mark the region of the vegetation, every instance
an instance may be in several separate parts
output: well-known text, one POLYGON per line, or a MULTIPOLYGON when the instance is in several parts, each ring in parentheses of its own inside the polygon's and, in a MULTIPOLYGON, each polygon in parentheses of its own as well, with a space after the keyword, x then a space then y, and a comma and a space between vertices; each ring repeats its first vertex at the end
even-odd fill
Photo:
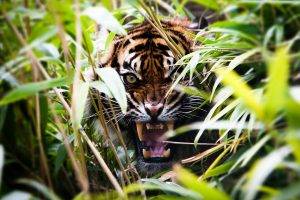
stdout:
MULTIPOLYGON (((294 0, 203 0, 183 1, 173 0, 168 3, 160 0, 140 1, 51 0, 10 0, 0 2, 1 7, 0 54, 0 175, 1 197, 8 199, 90 199, 147 199, 266 199, 300 199, 300 90, 299 86, 300 66, 300 1, 294 0), (187 16, 193 20, 193 14, 185 5, 192 2, 210 11, 216 20, 195 34, 195 41, 201 44, 195 52, 184 56, 180 55, 177 63, 185 69, 174 83, 174 87, 183 76, 198 75, 207 87, 195 88, 179 87, 187 93, 200 96, 213 104, 204 121, 179 128, 173 134, 180 134, 189 128, 199 130, 195 143, 205 131, 216 130, 220 136, 219 143, 209 150, 181 162, 185 166, 175 165, 173 170, 177 183, 162 180, 157 177, 141 179, 134 169, 133 149, 127 148, 116 124, 116 134, 120 135, 118 145, 113 143, 107 134, 93 133, 83 119, 84 107, 90 88, 96 88, 114 97, 123 111, 127 109, 125 90, 116 72, 112 70, 95 70, 102 80, 95 82, 85 82, 82 73, 88 67, 96 67, 98 53, 106 49, 116 34, 126 34, 126 27, 142 22, 145 18, 153 20, 187 16), (200 161, 214 152, 218 152, 217 157, 204 173, 197 175, 197 170, 192 173, 184 168, 199 168, 200 161), (99 25, 110 31, 106 34, 99 31, 99 25), (111 84, 112 81, 121 84, 111 84)), ((105 126, 103 112, 99 116, 101 123, 105 126)))

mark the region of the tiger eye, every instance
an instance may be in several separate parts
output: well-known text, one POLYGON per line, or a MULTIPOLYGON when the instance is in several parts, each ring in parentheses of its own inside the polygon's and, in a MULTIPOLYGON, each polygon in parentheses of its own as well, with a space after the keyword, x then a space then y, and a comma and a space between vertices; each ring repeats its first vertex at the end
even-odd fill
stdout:
POLYGON ((127 83, 132 84, 136 83, 137 81, 137 77, 135 75, 131 74, 127 74, 126 76, 125 74, 125 79, 127 83))

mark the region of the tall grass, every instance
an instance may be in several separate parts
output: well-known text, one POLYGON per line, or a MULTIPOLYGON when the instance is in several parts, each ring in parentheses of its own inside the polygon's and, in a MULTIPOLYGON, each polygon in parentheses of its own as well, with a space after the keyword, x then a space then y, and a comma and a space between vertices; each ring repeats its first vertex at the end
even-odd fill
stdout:
POLYGON ((156 199, 270 199, 296 199, 300 197, 300 131, 300 90, 299 85, 300 1, 272 0, 268 1, 222 0, 215 1, 209 0, 181 1, 173 0, 168 3, 159 0, 145 1, 62 1, 56 0, 42 1, 16 0, 1 2, 0 61, 0 176, 1 196, 10 199, 22 198, 27 199, 32 197, 51 199, 69 198, 80 199, 90 198, 111 199, 151 198, 146 191, 160 191, 149 194, 156 199), (211 149, 181 161, 182 166, 194 169, 194 175, 179 165, 174 166, 173 171, 164 174, 160 177, 141 179, 134 166, 133 149, 128 148, 118 125, 119 116, 115 115, 114 104, 118 104, 121 112, 125 112, 127 108, 125 89, 118 75, 114 70, 97 68, 99 54, 105 51, 116 35, 126 35, 126 28, 139 23, 145 19, 149 21, 168 42, 168 44, 177 56, 179 65, 184 69, 172 88, 178 88, 190 95, 199 95, 213 105, 203 122, 199 122, 180 127, 169 135, 183 134, 190 129, 199 130, 194 143, 184 145, 201 145, 200 137, 211 130, 218 131, 220 139, 211 149), (213 12, 213 17, 221 20, 214 21, 206 28, 197 31, 193 37, 198 46, 193 53, 185 56, 162 28, 159 20, 187 16, 193 18, 192 13, 185 6, 191 2, 213 12), (84 108, 89 95, 93 95, 94 88, 112 97, 110 108, 104 108, 99 97, 91 102, 97 112, 97 122, 103 126, 103 134, 94 133, 84 117, 84 108), (180 79, 186 76, 199 79, 202 83, 197 87, 185 87, 178 85, 180 79), (212 164, 201 174, 197 173, 202 160, 215 152, 219 152, 212 164), (114 113, 110 122, 113 126, 116 142, 111 138, 104 112, 114 113), (84 71, 89 68, 101 78, 92 82, 85 79, 84 71), (178 183, 170 182, 168 178, 176 179, 178 183))

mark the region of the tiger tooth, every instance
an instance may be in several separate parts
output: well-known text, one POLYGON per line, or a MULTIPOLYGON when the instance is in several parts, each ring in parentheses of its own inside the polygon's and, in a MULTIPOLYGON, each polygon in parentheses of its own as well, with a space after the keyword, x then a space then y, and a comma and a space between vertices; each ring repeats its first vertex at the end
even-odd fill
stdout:
POLYGON ((173 130, 174 128, 174 121, 171 121, 167 122, 168 131, 169 130, 173 130))
POLYGON ((143 157, 146 158, 150 158, 151 154, 150 151, 145 150, 147 149, 143 149, 142 154, 143 152, 143 157))
POLYGON ((163 124, 159 124, 158 127, 159 129, 163 129, 164 125, 163 124))
POLYGON ((166 150, 164 150, 163 155, 163 157, 168 158, 170 155, 170 148, 166 150))
POLYGON ((144 137, 143 139, 143 124, 140 122, 136 122, 136 126, 138 135, 140 141, 143 141, 144 137))
POLYGON ((147 123, 146 124, 146 128, 149 129, 151 128, 151 124, 147 123))

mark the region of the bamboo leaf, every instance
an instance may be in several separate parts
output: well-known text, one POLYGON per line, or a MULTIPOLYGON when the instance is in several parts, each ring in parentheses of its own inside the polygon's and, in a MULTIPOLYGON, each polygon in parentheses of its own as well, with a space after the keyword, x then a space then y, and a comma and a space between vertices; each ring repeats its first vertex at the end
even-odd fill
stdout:
POLYGON ((257 118, 263 119, 263 108, 260 104, 259 100, 257 98, 253 93, 252 89, 247 85, 237 73, 231 70, 224 68, 219 68, 215 70, 215 73, 221 78, 223 83, 228 86, 232 88, 235 96, 241 99, 241 100, 250 110, 256 114, 257 118))
POLYGON ((193 1, 206 7, 217 11, 218 9, 219 11, 220 7, 218 3, 216 2, 218 1, 212 0, 193 0, 193 1))
POLYGON ((35 199, 30 193, 16 190, 14 191, 13 191, 7 194, 0 199, 4 200, 30 200, 35 199))
MULTIPOLYGON (((251 50, 250 50, 242 54, 237 56, 231 60, 227 68, 232 70, 234 69, 241 64, 247 59, 254 55, 260 51, 260 48, 256 48, 251 50)), ((214 93, 218 86, 221 81, 219 77, 215 82, 212 90, 212 94, 214 93)))
POLYGON ((261 160, 259 161, 254 165, 249 173, 249 179, 246 183, 246 186, 247 190, 245 190, 245 195, 244 199, 246 200, 250 200, 255 199, 255 197, 259 188, 270 174, 284 159, 287 156, 291 153, 291 149, 288 147, 284 146, 274 151, 261 160))
POLYGON ((99 68, 95 70, 98 75, 99 75, 101 79, 106 85, 106 86, 109 90, 118 103, 123 113, 126 113, 127 107, 127 101, 125 88, 123 83, 118 73, 113 68, 109 67, 104 67, 106 68, 99 68))
POLYGON ((89 17, 94 20, 97 24, 101 25, 107 29, 117 34, 124 35, 126 35, 126 31, 118 21, 106 8, 100 7, 88 7, 83 13, 83 15, 85 15, 89 17))
POLYGON ((63 163, 65 160, 67 153, 65 148, 63 144, 61 144, 57 149, 57 153, 54 163, 54 174, 57 175, 59 171, 59 170, 63 164, 63 163))
POLYGON ((210 170, 205 172, 205 175, 201 178, 206 179, 210 177, 218 176, 222 174, 227 173, 232 166, 234 162, 232 161, 227 161, 229 162, 225 162, 225 163, 218 166, 210 170))
POLYGON ((207 199, 207 200, 212 199, 224 200, 228 200, 230 199, 228 195, 225 193, 224 192, 212 187, 207 183, 203 181, 198 181, 196 176, 192 174, 186 170, 178 166, 175 166, 174 170, 176 173, 176 178, 179 182, 180 183, 189 189, 195 192, 196 192, 201 196, 202 196, 204 200, 207 199))
POLYGON ((73 112, 75 113, 75 116, 73 116, 74 123, 78 126, 81 122, 83 115, 87 99, 89 88, 89 84, 88 82, 84 82, 80 81, 76 88, 77 90, 78 91, 74 91, 73 94, 74 101, 73 102, 72 109, 73 109, 77 112, 73 112))
POLYGON ((55 87, 58 87, 68 85, 72 82, 71 81, 69 77, 66 77, 62 78, 58 78, 50 80, 38 82, 30 83, 22 85, 11 91, 5 96, 1 99, 0 103, 0 107, 1 106, 18 101, 24 99, 25 99, 41 91, 55 87))
POLYGON ((258 26, 250 23, 250 24, 243 23, 232 21, 226 20, 228 21, 218 21, 210 25, 210 27, 219 28, 227 28, 233 30, 235 30, 241 32, 245 34, 248 34, 254 36, 259 34, 259 30, 258 26))
MULTIPOLYGON (((203 121, 191 123, 180 127, 175 130, 171 130, 166 133, 167 138, 168 137, 172 137, 176 135, 181 134, 188 131, 193 130, 224 130, 229 129, 233 130, 240 129, 247 129, 248 127, 248 123, 244 123, 242 127, 239 122, 235 122, 227 120, 220 120, 218 121, 203 121)), ((255 125, 253 127, 254 129, 259 130, 263 129, 263 127, 264 127, 262 123, 255 123, 255 125)))
POLYGON ((48 188, 44 185, 43 184, 33 180, 29 179, 19 179, 18 182, 19 183, 29 186, 34 189, 36 190, 42 194, 49 199, 54 200, 60 200, 60 199, 52 190, 48 188))
POLYGON ((95 89, 101 93, 103 93, 107 95, 108 97, 113 98, 113 95, 109 89, 103 81, 94 81, 90 83, 90 87, 94 88, 95 89))
POLYGON ((182 196, 183 196, 190 199, 200 199, 201 196, 198 194, 194 192, 182 187, 177 184, 173 183, 166 183, 157 179, 143 179, 141 180, 145 183, 134 183, 129 185, 124 188, 124 190, 126 193, 127 194, 142 191, 140 190, 145 190, 149 191, 154 190, 158 190, 168 192, 182 196))
POLYGON ((261 148, 262 148, 265 143, 271 139, 270 135, 266 135, 261 139, 253 146, 240 156, 234 165, 231 167, 230 172, 234 170, 237 166, 241 164, 241 167, 247 166, 246 165, 260 149, 261 148))
POLYGON ((272 197, 272 200, 284 200, 299 199, 300 193, 300 189, 299 191, 300 186, 300 182, 299 181, 295 183, 294 183, 287 187, 282 189, 281 191, 272 197))
POLYGON ((269 122, 272 121, 277 113, 284 108, 288 93, 288 89, 289 67, 289 62, 288 53, 286 48, 281 48, 276 51, 275 56, 269 60, 268 65, 269 79, 268 83, 266 87, 266 97, 264 107, 266 117, 269 122))

